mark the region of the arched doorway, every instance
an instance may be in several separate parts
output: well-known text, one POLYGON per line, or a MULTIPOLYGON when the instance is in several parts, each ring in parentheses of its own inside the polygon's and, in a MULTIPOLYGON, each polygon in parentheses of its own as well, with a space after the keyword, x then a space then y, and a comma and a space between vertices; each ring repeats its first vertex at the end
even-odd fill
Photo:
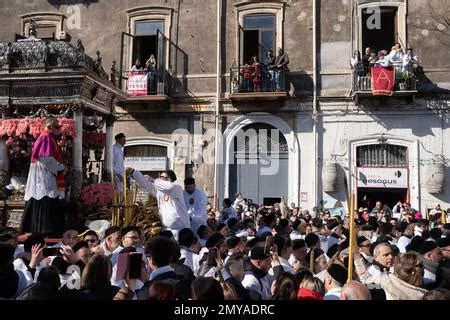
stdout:
POLYGON ((230 197, 233 201, 236 193, 241 192, 244 196, 262 204, 266 197, 266 202, 271 202, 284 194, 287 203, 299 205, 300 150, 296 134, 284 120, 270 113, 257 112, 245 115, 238 118, 230 124, 224 133, 219 157, 224 165, 220 165, 219 186, 219 199, 230 197), (248 176, 254 177, 258 175, 258 180, 253 180, 253 184, 257 182, 257 186, 248 186, 248 176), (241 139, 240 150, 235 138, 241 139), (266 141, 264 141, 262 130, 266 130, 266 141), (254 165, 245 167, 245 160, 247 156, 247 165, 254 165), (254 195, 245 195, 246 190, 254 195), (264 171, 264 175, 261 179, 261 171, 264 171), (259 140, 255 143, 255 135, 259 140), (281 152, 271 152, 277 149, 281 152), (258 160, 262 154, 263 158, 258 160), (262 140, 258 138, 262 135, 262 140), (276 174, 271 174, 274 170, 276 174), (263 189, 267 186, 267 190, 263 189))
POLYGON ((229 193, 231 197, 235 197, 239 192, 246 198, 251 199, 256 203, 267 205, 271 205, 280 201, 280 195, 288 195, 288 148, 286 140, 273 125, 262 123, 256 123, 245 126, 234 138, 233 161, 229 166, 229 193))

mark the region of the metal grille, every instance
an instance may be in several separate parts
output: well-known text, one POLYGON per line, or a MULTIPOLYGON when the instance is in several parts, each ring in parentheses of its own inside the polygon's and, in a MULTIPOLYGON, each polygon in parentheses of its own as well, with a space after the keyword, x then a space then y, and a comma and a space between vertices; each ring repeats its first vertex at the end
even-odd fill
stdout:
POLYGON ((262 152, 269 155, 274 154, 288 154, 288 146, 283 134, 278 131, 278 139, 276 139, 276 134, 273 138, 272 136, 274 132, 271 130, 279 130, 268 124, 257 123, 255 124, 249 125, 242 129, 242 134, 238 134, 235 138, 234 143, 234 151, 239 154, 249 156, 256 156, 262 152))
POLYGON ((383 144, 378 144, 374 145, 368 145, 357 147, 357 167, 408 167, 407 151, 407 147, 395 145, 383 144))

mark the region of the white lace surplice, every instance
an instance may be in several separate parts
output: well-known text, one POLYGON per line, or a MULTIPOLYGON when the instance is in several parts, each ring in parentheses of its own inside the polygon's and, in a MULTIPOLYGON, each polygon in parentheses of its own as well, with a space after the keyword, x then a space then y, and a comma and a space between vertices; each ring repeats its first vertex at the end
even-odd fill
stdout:
POLYGON ((43 197, 47 196, 50 198, 56 198, 61 196, 57 189, 56 176, 58 172, 63 170, 65 166, 56 160, 52 157, 42 157, 37 161, 31 163, 26 185, 25 194, 24 200, 27 201, 33 198, 40 201, 43 197))

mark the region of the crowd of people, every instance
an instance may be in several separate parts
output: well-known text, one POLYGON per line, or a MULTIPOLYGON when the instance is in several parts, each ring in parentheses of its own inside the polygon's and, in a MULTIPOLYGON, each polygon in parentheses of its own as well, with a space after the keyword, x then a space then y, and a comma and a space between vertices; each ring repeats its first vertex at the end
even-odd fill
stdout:
POLYGON ((273 50, 268 50, 267 55, 262 63, 258 56, 253 56, 250 61, 246 63, 240 72, 240 76, 233 79, 233 85, 234 91, 243 92, 275 92, 284 91, 284 83, 283 79, 289 63, 289 58, 286 52, 282 48, 278 48, 277 55, 274 54, 273 50))
POLYGON ((39 233, 29 234, 22 245, 18 243, 19 231, 8 227, 0 230, 0 299, 37 300, 63 299, 68 300, 184 300, 188 299, 203 300, 450 300, 450 224, 446 221, 447 213, 438 206, 431 211, 428 220, 406 203, 399 203, 392 209, 378 201, 373 209, 361 208, 355 211, 356 249, 350 253, 350 223, 348 214, 342 216, 317 207, 310 211, 288 206, 282 201, 272 206, 261 206, 239 194, 235 200, 225 199, 220 210, 214 210, 192 178, 186 178, 184 190, 176 181, 176 175, 170 170, 163 172, 156 180, 130 168, 125 171, 142 187, 157 198, 163 229, 159 235, 146 239, 141 229, 136 226, 119 227, 113 226, 100 234, 93 230, 66 230, 61 241, 49 248, 45 238, 39 233), (350 255, 354 262, 353 274, 348 272, 350 255))
POLYGON ((354 52, 350 62, 350 66, 357 78, 357 85, 360 87, 369 87, 368 83, 371 76, 371 71, 373 67, 393 67, 395 70, 395 77, 398 82, 408 82, 418 77, 419 71, 421 68, 421 63, 417 55, 414 53, 413 48, 408 48, 405 52, 400 43, 395 43, 390 52, 386 50, 381 50, 377 51, 369 46, 365 48, 363 56, 358 50, 354 52))

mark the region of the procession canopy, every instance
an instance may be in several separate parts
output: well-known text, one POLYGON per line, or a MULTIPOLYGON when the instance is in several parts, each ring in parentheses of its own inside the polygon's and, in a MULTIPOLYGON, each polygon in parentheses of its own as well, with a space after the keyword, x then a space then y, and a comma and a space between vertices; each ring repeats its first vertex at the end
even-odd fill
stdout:
MULTIPOLYGON (((104 178, 111 162, 109 141, 113 139, 106 134, 112 134, 112 128, 115 118, 115 106, 127 96, 117 85, 115 75, 109 75, 103 70, 101 53, 98 49, 93 53, 93 57, 87 55, 81 38, 72 42, 45 40, 39 38, 39 27, 32 19, 27 37, 13 42, 0 42, 0 110, 1 114, 0 127, 0 200, 13 202, 4 212, 11 213, 13 208, 20 212, 23 201, 23 185, 26 184, 27 172, 30 161, 30 152, 35 140, 40 133, 42 121, 49 117, 57 117, 64 129, 57 141, 62 151, 65 164, 71 169, 66 186, 65 200, 75 202, 81 198, 81 190, 87 184, 108 182, 104 178)), ((16 219, 10 215, 2 218, 1 225, 6 225, 5 219, 16 219)))

